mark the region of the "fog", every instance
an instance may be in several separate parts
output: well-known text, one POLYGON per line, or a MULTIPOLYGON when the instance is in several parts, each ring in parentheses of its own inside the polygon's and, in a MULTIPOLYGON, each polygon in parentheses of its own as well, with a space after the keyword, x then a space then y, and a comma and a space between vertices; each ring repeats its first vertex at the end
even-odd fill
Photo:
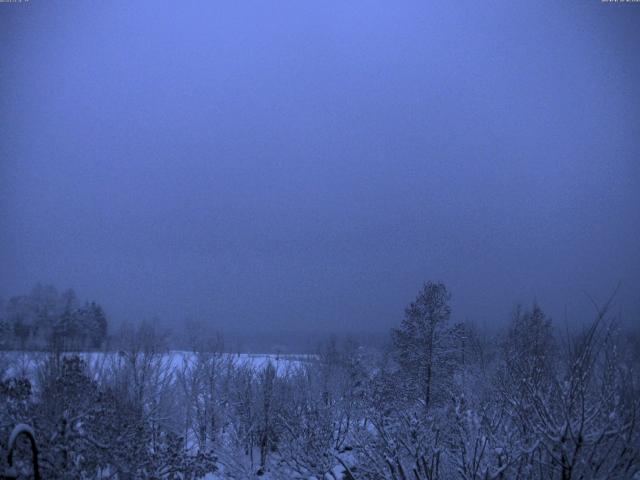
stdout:
POLYGON ((584 292, 603 302, 620 282, 615 308, 628 321, 640 315, 640 61, 640 8, 590 1, 542 2, 140 2, 71 3, 34 1, 0 6, 0 296, 5 299, 30 290, 37 281, 75 289, 81 298, 100 301, 113 323, 155 318, 175 327, 194 319, 226 332, 277 332, 386 331, 400 322, 404 309, 428 279, 443 281, 452 293, 452 318, 490 325, 506 321, 515 303, 537 301, 554 320, 577 322, 593 318, 593 308, 584 292))

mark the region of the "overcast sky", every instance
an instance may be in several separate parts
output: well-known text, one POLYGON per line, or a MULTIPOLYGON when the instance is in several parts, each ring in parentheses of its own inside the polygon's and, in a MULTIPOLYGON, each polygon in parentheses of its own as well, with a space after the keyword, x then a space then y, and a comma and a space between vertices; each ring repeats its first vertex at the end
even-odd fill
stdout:
POLYGON ((81 298, 98 300, 115 321, 158 317, 170 323, 199 318, 221 329, 374 330, 395 326, 425 279, 443 280, 453 292, 453 318, 489 322, 504 322, 515 303, 537 301, 554 317, 582 318, 593 313, 583 291, 603 301, 621 280, 617 306, 629 319, 640 313, 640 4, 609 4, 594 0, 540 1, 244 1, 222 2, 170 1, 82 2, 33 0, 22 4, 0 3, 0 295, 5 298, 28 291, 37 281, 75 289, 81 298))

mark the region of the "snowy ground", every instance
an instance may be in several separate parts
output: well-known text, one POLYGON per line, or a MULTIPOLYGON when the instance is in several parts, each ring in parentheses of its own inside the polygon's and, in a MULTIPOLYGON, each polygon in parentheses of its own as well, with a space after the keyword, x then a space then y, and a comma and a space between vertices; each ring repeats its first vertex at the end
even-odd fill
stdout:
MULTIPOLYGON (((277 375, 285 375, 289 372, 300 368, 315 357, 309 355, 255 354, 239 353, 226 353, 221 355, 224 360, 232 361, 239 366, 248 366, 257 371, 264 369, 270 362, 276 369, 277 375)), ((33 380, 38 366, 45 361, 49 354, 45 352, 4 351, 0 353, 0 380, 13 376, 25 376, 33 380)), ((92 371, 98 371, 102 368, 107 366, 119 356, 118 352, 73 352, 64 355, 78 355, 86 361, 92 371)), ((196 358, 196 354, 189 351, 171 351, 163 355, 163 364, 174 371, 178 371, 196 358)))

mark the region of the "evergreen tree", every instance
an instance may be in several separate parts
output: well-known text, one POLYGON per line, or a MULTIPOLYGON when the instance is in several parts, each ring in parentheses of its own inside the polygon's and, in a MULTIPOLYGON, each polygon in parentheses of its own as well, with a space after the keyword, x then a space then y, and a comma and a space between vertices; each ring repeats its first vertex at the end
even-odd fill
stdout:
POLYGON ((435 387, 442 387, 448 379, 450 344, 449 334, 446 327, 450 317, 451 309, 449 305, 450 295, 445 285, 439 282, 426 282, 415 301, 405 310, 405 316, 400 329, 393 330, 393 343, 397 359, 403 369, 404 373, 415 387, 418 395, 422 400, 426 409, 430 407, 434 400, 442 391, 436 392, 435 387))

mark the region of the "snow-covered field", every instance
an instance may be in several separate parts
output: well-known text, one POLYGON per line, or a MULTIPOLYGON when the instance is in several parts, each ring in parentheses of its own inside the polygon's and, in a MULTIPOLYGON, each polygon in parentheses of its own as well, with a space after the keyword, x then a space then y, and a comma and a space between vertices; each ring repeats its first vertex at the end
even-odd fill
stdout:
MULTIPOLYGON (((310 355, 255 354, 243 353, 224 353, 219 355, 219 361, 232 362, 237 366, 245 366, 253 369, 257 372, 262 370, 270 363, 275 367, 277 375, 285 375, 300 368, 305 364, 313 360, 314 356, 310 355)), ((34 351, 0 351, 0 380, 13 376, 24 376, 33 380, 38 366, 45 362, 50 354, 46 352, 34 351)), ((91 371, 98 372, 120 358, 119 352, 73 352, 62 354, 66 356, 78 355, 85 361, 91 371)), ((167 368, 176 372, 190 366, 197 359, 197 354, 190 351, 170 351, 162 355, 162 365, 167 368)))

